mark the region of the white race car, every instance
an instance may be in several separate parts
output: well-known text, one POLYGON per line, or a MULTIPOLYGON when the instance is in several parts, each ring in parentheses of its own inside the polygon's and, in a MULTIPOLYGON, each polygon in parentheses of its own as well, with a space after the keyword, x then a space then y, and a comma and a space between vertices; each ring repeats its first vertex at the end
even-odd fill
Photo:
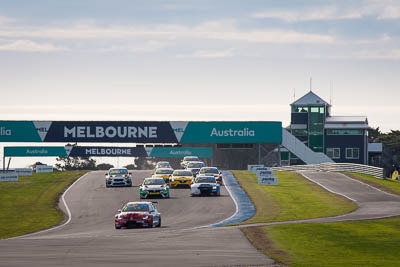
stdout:
POLYGON ((199 176, 194 179, 193 185, 192 183, 191 188, 191 196, 210 195, 220 196, 220 186, 217 182, 215 177, 213 176, 199 176))
POLYGON ((214 167, 202 167, 199 172, 198 175, 205 176, 212 176, 216 178, 217 183, 221 185, 223 184, 222 174, 223 173, 219 171, 218 168, 214 167))
POLYGON ((155 178, 151 177, 153 178, 145 178, 142 185, 140 185, 140 189, 139 190, 141 199, 146 198, 153 196, 160 196, 163 198, 169 198, 169 187, 168 185, 163 178, 155 178))
POLYGON ((106 186, 106 187, 119 186, 123 186, 132 187, 132 175, 128 171, 126 168, 112 168, 105 174, 106 178, 105 180, 106 186))

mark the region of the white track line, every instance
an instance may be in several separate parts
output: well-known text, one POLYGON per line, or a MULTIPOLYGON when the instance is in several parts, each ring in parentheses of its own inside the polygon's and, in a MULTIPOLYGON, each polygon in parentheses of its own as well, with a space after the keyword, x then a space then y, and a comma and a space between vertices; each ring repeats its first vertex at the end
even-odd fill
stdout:
POLYGON ((11 238, 9 238, 10 240, 13 239, 17 239, 26 237, 38 234, 43 233, 57 229, 62 227, 70 223, 72 217, 71 212, 65 200, 65 196, 68 191, 77 183, 82 179, 89 174, 89 172, 85 174, 78 179, 65 190, 61 198, 62 201, 64 205, 68 216, 68 220, 63 224, 55 227, 40 231, 24 235, 11 238))
POLYGON ((340 195, 354 202, 357 202, 357 200, 351 198, 341 193, 334 191, 330 189, 318 182, 317 182, 314 180, 305 175, 303 172, 297 172, 299 173, 304 177, 314 183, 320 186, 330 192, 335 194, 340 195))
POLYGON ((355 181, 367 186, 371 188, 379 191, 388 195, 396 197, 400 197, 397 195, 395 195, 384 191, 368 184, 363 182, 356 179, 351 178, 345 174, 341 173, 338 174, 340 174, 344 176, 344 177, 353 181, 355 181))

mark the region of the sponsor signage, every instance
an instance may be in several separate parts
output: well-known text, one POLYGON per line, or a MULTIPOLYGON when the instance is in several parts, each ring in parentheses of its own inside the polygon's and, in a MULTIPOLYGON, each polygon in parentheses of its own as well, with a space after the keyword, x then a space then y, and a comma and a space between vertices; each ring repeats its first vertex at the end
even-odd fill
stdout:
POLYGON ((32 175, 33 171, 31 168, 15 168, 15 170, 16 174, 21 175, 32 175))
POLYGON ((278 185, 278 178, 274 176, 274 171, 268 168, 263 168, 260 170, 261 168, 256 168, 258 169, 256 172, 258 180, 258 184, 263 185, 278 185))
POLYGON ((28 147, 4 147, 4 156, 9 157, 29 157, 33 156, 38 157, 68 157, 66 156, 75 157, 152 157, 175 158, 180 158, 193 155, 205 158, 212 158, 212 147, 115 147, 83 146, 48 147, 38 147, 30 146, 28 147))
POLYGON ((282 143, 282 127, 281 122, 189 122, 186 127, 182 136, 181 143, 282 143))
POLYGON ((49 173, 53 172, 53 166, 47 165, 36 165, 36 173, 49 173))
POLYGON ((16 172, 10 173, 1 173, 0 171, 0 182, 13 181, 18 181, 18 174, 14 173, 16 172))
POLYGON ((37 147, 33 146, 25 147, 19 146, 21 147, 15 146, 17 147, 4 147, 4 156, 10 157, 14 156, 23 157, 28 157, 53 156, 57 156, 64 157, 68 156, 65 147, 62 146, 58 147, 41 147, 43 146, 37 147))
POLYGON ((148 157, 145 149, 141 147, 101 147, 79 146, 75 146, 70 150, 69 156, 74 157, 87 157, 91 156, 98 157, 148 157))
POLYGON ((104 142, 111 143, 115 142, 122 143, 281 143, 282 139, 282 126, 281 122, 271 122, 267 121, 255 122, 172 122, 146 121, 60 121, 0 121, 0 142, 88 142, 100 143, 104 142))
POLYGON ((263 185, 278 185, 278 178, 274 177, 259 177, 258 180, 258 184, 263 185))
POLYGON ((248 171, 253 171, 253 168, 261 168, 265 166, 263 165, 248 165, 248 171))
POLYGON ((269 170, 269 168, 265 167, 253 167, 252 170, 253 173, 257 175, 257 173, 258 171, 269 170))
POLYGON ((150 152, 148 149, 149 155, 149 157, 181 158, 185 156, 197 156, 201 158, 211 158, 213 154, 212 148, 210 147, 155 147, 150 150, 150 152))
POLYGON ((260 170, 259 168, 256 172, 256 175, 257 177, 262 176, 274 176, 274 172, 269 168, 263 168, 260 170))

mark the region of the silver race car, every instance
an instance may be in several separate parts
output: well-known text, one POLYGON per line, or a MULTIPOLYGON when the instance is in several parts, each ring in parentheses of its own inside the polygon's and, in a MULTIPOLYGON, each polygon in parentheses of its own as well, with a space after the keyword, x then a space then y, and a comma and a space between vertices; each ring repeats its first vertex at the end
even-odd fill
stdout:
POLYGON ((111 168, 105 175, 106 177, 105 182, 107 187, 119 186, 123 186, 132 187, 132 175, 128 171, 126 168, 111 168))

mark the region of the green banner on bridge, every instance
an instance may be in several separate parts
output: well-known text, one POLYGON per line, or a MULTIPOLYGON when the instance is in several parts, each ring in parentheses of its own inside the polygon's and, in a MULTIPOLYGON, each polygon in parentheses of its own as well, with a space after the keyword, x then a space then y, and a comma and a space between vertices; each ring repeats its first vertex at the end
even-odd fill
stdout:
POLYGON ((53 142, 72 143, 160 143, 281 143, 282 139, 282 122, 260 121, 207 121, 197 122, 173 121, 169 122, 153 121, 0 121, 0 142, 44 142, 49 143, 53 142))
POLYGON ((181 139, 180 140, 181 143, 282 143, 282 126, 281 122, 189 122, 185 128, 181 139))
POLYGON ((68 154, 65 147, 56 147, 58 146, 52 147, 39 147, 41 146, 35 147, 31 146, 27 147, 21 147, 4 147, 4 156, 11 157, 53 157, 51 156, 58 157, 66 157, 69 155, 68 154))
POLYGON ((170 158, 182 158, 186 156, 197 156, 201 158, 211 158, 213 154, 212 148, 210 147, 157 147, 153 148, 146 148, 147 152, 148 150, 149 157, 170 158))

